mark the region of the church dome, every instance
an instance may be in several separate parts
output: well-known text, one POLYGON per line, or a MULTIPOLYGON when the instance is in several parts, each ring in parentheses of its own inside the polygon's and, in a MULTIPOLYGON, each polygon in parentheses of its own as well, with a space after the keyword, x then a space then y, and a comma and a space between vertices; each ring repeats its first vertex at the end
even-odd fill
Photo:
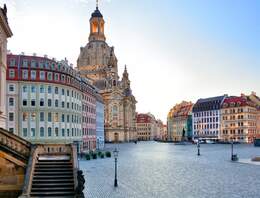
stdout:
POLYGON ((103 17, 103 16, 99 10, 98 8, 98 6, 94 12, 93 12, 91 16, 94 17, 104 18, 103 17))

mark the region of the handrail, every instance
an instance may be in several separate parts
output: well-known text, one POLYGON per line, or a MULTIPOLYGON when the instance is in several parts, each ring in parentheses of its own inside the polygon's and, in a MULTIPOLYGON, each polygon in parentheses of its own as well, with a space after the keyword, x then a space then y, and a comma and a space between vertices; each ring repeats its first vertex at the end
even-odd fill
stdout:
POLYGON ((74 188, 75 192, 78 186, 78 165, 77 154, 77 150, 76 146, 78 145, 75 144, 71 144, 71 155, 73 166, 73 170, 74 184, 74 188))
POLYGON ((24 197, 28 197, 31 195, 29 195, 31 190, 31 186, 33 177, 34 167, 36 163, 37 157, 38 151, 37 153, 38 146, 36 145, 32 145, 29 159, 26 171, 26 174, 24 179, 24 183, 22 195, 21 194, 20 198, 24 197))

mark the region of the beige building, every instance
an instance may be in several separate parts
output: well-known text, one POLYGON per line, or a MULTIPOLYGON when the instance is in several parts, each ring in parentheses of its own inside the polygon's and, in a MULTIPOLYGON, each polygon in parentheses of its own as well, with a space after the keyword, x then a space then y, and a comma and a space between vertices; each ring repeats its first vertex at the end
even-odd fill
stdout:
POLYGON ((5 8, 0 8, 0 128, 6 128, 6 118, 7 120, 6 111, 6 79, 7 61, 7 38, 11 37, 12 35, 11 29, 10 28, 8 24, 7 15, 7 9, 5 4, 4 7, 5 8))
POLYGON ((251 101, 250 101, 248 97, 244 95, 239 96, 241 97, 229 97, 225 99, 222 105, 221 112, 221 125, 220 140, 222 141, 229 142, 233 139, 235 141, 248 143, 252 143, 257 134, 256 126, 256 122, 257 114, 256 105, 251 101))
POLYGON ((192 102, 188 102, 184 101, 179 104, 177 104, 172 108, 168 114, 167 123, 168 121, 168 132, 169 140, 177 141, 181 141, 185 138, 186 139, 191 139, 192 134, 191 117, 193 104, 192 102))
POLYGON ((257 124, 256 122, 257 128, 257 132, 256 137, 259 138, 260 138, 260 99, 256 94, 256 92, 253 92, 248 96, 251 101, 256 104, 257 108, 257 122, 256 120, 257 124))
POLYGON ((105 106, 105 141, 108 142, 115 142, 113 141, 126 142, 136 140, 137 136, 136 129, 136 122, 135 118, 136 110, 136 101, 131 89, 127 68, 126 66, 121 80, 118 74, 118 70, 117 59, 114 52, 114 48, 107 45, 104 30, 105 21, 97 6, 97 8, 92 14, 90 20, 90 30, 89 41, 85 47, 81 47, 77 63, 77 67, 81 75, 92 80, 94 85, 99 89, 99 92, 103 98, 105 106))

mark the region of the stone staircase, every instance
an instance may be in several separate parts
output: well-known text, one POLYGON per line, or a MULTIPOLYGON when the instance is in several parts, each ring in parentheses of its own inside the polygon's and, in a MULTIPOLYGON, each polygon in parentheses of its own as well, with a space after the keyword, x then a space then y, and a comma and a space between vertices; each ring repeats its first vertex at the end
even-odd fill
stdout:
POLYGON ((40 156, 37 161, 34 169, 31 189, 30 196, 33 197, 65 197, 63 198, 75 197, 74 185, 73 170, 73 165, 70 159, 70 156, 40 156))

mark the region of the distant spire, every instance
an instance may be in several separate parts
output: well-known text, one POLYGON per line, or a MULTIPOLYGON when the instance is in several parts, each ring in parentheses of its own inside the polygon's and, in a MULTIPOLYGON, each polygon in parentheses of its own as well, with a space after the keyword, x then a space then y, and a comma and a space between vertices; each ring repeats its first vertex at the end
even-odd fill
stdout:
POLYGON ((96 0, 96 8, 98 11, 98 0, 96 0))

